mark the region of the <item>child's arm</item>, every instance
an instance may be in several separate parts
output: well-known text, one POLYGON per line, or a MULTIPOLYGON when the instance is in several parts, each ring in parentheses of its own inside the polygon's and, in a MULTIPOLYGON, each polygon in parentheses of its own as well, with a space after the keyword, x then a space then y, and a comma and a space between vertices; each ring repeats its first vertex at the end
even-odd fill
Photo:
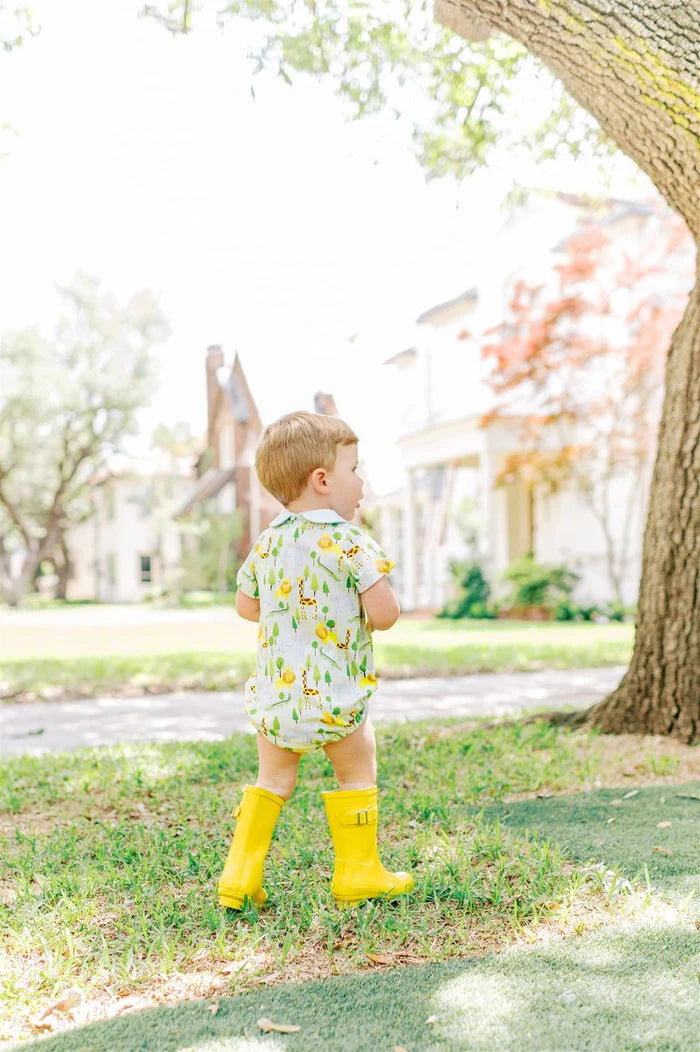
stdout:
POLYGON ((397 598, 387 578, 383 577, 360 595, 372 629, 379 630, 386 630, 392 627, 400 615, 400 606, 397 598))
POLYGON ((260 617, 260 602, 259 598, 251 598, 239 587, 236 593, 236 601, 235 605, 236 611, 241 617, 247 620, 257 622, 260 617))

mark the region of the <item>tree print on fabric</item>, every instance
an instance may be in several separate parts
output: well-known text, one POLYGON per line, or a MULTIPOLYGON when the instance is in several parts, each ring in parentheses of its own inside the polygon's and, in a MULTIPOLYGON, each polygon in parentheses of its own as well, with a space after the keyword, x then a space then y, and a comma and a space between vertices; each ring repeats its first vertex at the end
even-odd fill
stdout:
POLYGON ((328 510, 281 514, 259 537, 238 573, 238 585, 249 597, 261 599, 256 668, 246 684, 246 709, 256 729, 281 747, 301 751, 314 749, 349 734, 364 719, 367 701, 377 687, 371 638, 359 596, 394 568, 395 564, 374 539, 328 510))

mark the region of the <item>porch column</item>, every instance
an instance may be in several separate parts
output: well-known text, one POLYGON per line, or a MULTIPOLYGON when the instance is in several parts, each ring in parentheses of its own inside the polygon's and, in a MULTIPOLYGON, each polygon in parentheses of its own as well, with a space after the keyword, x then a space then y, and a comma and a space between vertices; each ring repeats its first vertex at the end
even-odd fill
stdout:
POLYGON ((495 584, 496 568, 496 553, 495 494, 493 488, 493 480, 495 472, 494 455, 489 448, 486 434, 484 434, 484 441, 480 457, 479 467, 480 475, 479 488, 480 496, 479 500, 480 506, 479 510, 482 527, 480 532, 479 545, 481 558, 483 562, 485 575, 491 584, 495 584))
POLYGON ((509 563, 509 547, 508 542, 509 522, 508 499, 506 487, 501 487, 496 490, 494 484, 501 465, 501 454, 489 448, 486 436, 480 460, 481 517, 483 525, 483 534, 481 548, 486 576, 497 593, 499 579, 509 563))
POLYGON ((416 608, 416 581, 417 577, 416 558, 416 525, 415 502, 415 481, 413 469, 408 469, 404 495, 403 517, 404 521, 404 535, 402 575, 403 581, 403 604, 408 611, 416 608))

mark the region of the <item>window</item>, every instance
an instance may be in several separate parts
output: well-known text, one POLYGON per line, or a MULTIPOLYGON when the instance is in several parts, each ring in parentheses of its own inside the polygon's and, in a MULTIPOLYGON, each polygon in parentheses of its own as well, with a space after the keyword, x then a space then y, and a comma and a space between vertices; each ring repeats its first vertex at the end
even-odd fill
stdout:
POLYGON ((114 551, 107 554, 107 574, 108 584, 112 587, 114 587, 116 583, 116 560, 114 551))
POLYGON ((139 557, 140 563, 140 583, 150 583, 152 579, 151 572, 151 555, 142 555, 139 557))

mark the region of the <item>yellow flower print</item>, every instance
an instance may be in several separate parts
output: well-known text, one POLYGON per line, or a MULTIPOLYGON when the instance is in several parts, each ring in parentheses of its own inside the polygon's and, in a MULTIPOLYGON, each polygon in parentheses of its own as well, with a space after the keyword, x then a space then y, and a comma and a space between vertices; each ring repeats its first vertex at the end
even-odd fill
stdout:
POLYGON ((275 593, 275 598, 287 598, 290 594, 292 590, 292 585, 290 580, 285 578, 281 583, 279 587, 275 593))
POLYGON ((375 675, 369 673, 361 678, 360 682, 360 686, 377 686, 377 680, 375 675))
POLYGON ((339 717, 335 716, 328 712, 324 712, 321 717, 321 722, 329 726, 338 726, 345 727, 346 723, 339 717))
POLYGON ((387 559, 382 559, 378 560, 375 560, 375 564, 378 571, 382 574, 387 574, 394 568, 396 564, 394 561, 387 559))
POLYGON ((337 636, 335 632, 330 629, 326 624, 319 624, 316 628, 315 633, 322 642, 337 642, 337 636))
POLYGON ((283 689, 290 686, 295 681, 296 677, 294 671, 290 668, 285 668, 276 682, 277 689, 283 689))

